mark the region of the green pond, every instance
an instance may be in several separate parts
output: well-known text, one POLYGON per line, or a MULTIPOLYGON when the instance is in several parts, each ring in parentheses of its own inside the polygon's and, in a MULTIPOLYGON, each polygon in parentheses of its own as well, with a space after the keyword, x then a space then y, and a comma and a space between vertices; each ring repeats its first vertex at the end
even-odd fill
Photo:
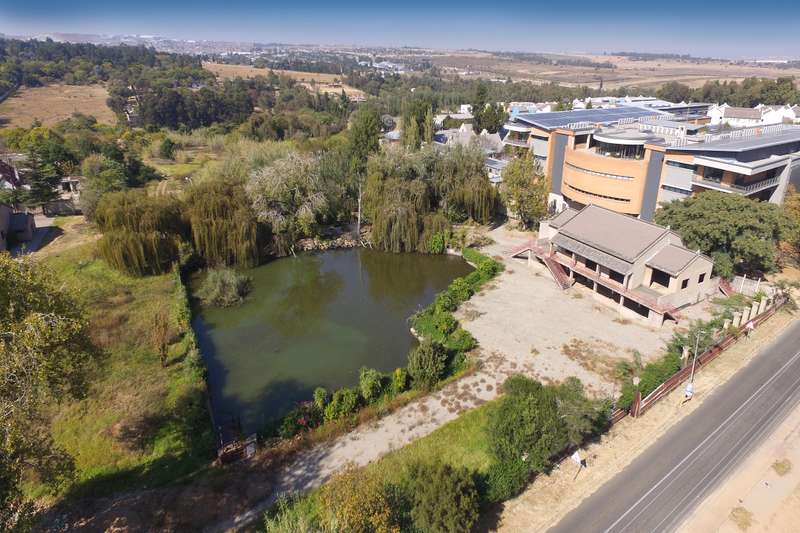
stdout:
POLYGON ((194 324, 209 371, 208 380, 215 421, 224 436, 237 426, 245 433, 260 430, 268 422, 285 414, 298 402, 311 399, 314 388, 324 386, 329 390, 357 384, 359 368, 366 366, 387 372, 406 364, 408 351, 415 341, 409 332, 408 317, 433 301, 434 297, 456 277, 469 273, 472 269, 462 258, 442 255, 394 254, 364 249, 352 249, 312 253, 277 260, 249 271, 254 288, 243 305, 233 308, 201 308, 194 324))

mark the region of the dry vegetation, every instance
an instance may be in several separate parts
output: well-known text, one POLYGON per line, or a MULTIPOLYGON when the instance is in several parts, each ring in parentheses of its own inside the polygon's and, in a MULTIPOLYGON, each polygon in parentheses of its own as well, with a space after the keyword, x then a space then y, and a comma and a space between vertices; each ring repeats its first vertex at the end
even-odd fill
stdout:
MULTIPOLYGON (((321 92, 339 94, 343 89, 348 96, 365 94, 360 90, 341 83, 341 76, 336 74, 306 72, 274 69, 275 74, 289 77, 299 82, 312 91, 317 90, 321 92)), ((229 79, 238 77, 249 78, 260 76, 265 76, 269 73, 269 69, 255 67, 247 65, 236 65, 205 62, 203 67, 215 74, 218 78, 229 79)))
POLYGON ((747 77, 761 77, 774 78, 786 76, 800 76, 800 69, 780 69, 770 66, 758 66, 751 64, 733 64, 727 61, 662 59, 643 61, 635 61, 628 57, 620 56, 590 55, 579 56, 599 63, 611 61, 617 68, 611 69, 565 65, 541 64, 514 59, 501 58, 487 52, 475 52, 459 51, 453 54, 438 54, 432 51, 429 58, 433 64, 452 72, 471 71, 466 77, 510 77, 515 81, 527 80, 536 83, 554 82, 568 86, 586 85, 598 89, 601 79, 605 89, 613 89, 625 86, 632 87, 657 87, 669 81, 678 81, 693 87, 698 87, 711 80, 732 80, 739 81, 747 77))
POLYGON ((18 90, 0 105, 0 126, 28 127, 37 119, 47 126, 51 126, 62 120, 69 118, 74 113, 80 113, 95 116, 100 123, 113 124, 116 120, 115 115, 107 105, 108 91, 102 85, 88 85, 82 86, 58 84, 54 84, 43 87, 27 88, 18 90))

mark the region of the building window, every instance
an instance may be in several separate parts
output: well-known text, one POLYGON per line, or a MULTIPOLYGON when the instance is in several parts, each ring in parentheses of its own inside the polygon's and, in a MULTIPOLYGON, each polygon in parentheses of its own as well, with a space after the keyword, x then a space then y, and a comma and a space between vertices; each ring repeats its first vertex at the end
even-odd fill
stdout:
POLYGON ((614 281, 620 284, 624 284, 624 279, 625 279, 624 275, 620 273, 613 270, 609 270, 609 277, 614 281))
POLYGON ((684 169, 694 171, 696 167, 692 164, 684 163, 679 161, 667 160, 666 163, 667 166, 670 166, 684 169))
POLYGON ((684 279, 681 284, 681 288, 682 290, 687 288, 688 286, 689 281, 688 278, 686 279, 684 279))
POLYGON ((704 167, 704 179, 718 183, 722 181, 724 171, 721 169, 709 167, 704 167))
POLYGON ((597 141, 595 138, 595 145, 598 154, 608 157, 627 159, 643 159, 645 153, 645 149, 643 145, 626 145, 609 143, 602 141, 597 141))
POLYGON ((667 273, 660 270, 654 268, 652 270, 651 281, 651 285, 656 284, 661 286, 665 288, 668 288, 670 284, 670 277, 667 273))
POLYGON ((566 184, 568 188, 580 193, 593 197, 606 199, 615 201, 620 202, 628 203, 631 201, 628 199, 614 197, 598 194, 583 190, 573 186, 570 184, 566 184))
POLYGON ((690 196, 692 193, 692 191, 668 185, 661 185, 662 190, 668 191, 686 196, 690 196))
POLYGON ((704 273, 703 273, 699 275, 698 282, 699 284, 704 282, 706 274, 704 273))

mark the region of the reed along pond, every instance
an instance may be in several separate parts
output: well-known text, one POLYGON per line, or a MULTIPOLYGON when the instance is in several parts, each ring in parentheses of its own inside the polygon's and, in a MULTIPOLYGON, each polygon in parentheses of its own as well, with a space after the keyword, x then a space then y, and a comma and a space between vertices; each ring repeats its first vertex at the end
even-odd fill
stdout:
POLYGON ((358 384, 359 369, 364 366, 387 372, 406 365, 408 351, 416 342, 409 331, 408 318, 415 312, 431 303, 437 293, 447 287, 454 278, 468 274, 472 269, 461 257, 442 255, 394 254, 365 249, 351 249, 302 254, 296 257, 279 259, 248 271, 253 280, 253 290, 241 306, 230 308, 200 308, 194 324, 208 369, 208 381, 216 423, 228 431, 232 424, 240 424, 245 433, 261 430, 266 423, 287 413, 298 401, 311 400, 314 388, 322 386, 329 390, 358 384))

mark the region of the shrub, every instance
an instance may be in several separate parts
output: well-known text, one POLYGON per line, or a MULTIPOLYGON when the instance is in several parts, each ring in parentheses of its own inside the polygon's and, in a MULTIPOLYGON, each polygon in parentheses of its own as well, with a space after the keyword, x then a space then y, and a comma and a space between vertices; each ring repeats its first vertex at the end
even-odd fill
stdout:
POLYGON ((575 377, 570 377, 555 387, 559 415, 565 424, 569 442, 574 445, 580 445, 586 437, 604 431, 608 423, 608 414, 610 406, 606 400, 592 400, 585 395, 581 381, 575 377))
POLYGON ((469 531, 478 518, 479 499, 472 473, 465 468, 456 468, 440 462, 432 464, 415 464, 411 466, 407 475, 406 491, 412 503, 411 515, 416 530, 434 533, 458 533, 469 531))
POLYGON ((320 412, 324 412, 324 408, 328 401, 328 394, 327 390, 323 387, 317 387, 313 393, 313 398, 314 404, 320 412))
POLYGON ((352 467, 348 467, 321 488, 320 496, 323 506, 323 512, 329 530, 353 533, 381 533, 399 531, 398 520, 390 493, 386 486, 378 479, 352 467))
POLYGON ((442 345, 429 341, 425 341, 410 353, 408 365, 408 372, 412 378, 414 387, 419 389, 426 390, 431 390, 442 376, 446 363, 447 355, 442 345))
POLYGON ((176 148, 176 144, 168 137, 160 143, 158 153, 161 158, 168 159, 173 159, 175 155, 176 148))
POLYGON ((428 252, 432 254, 441 254, 445 252, 446 248, 446 238, 445 234, 441 232, 436 232, 430 239, 428 243, 428 252))
POLYGON ((454 298, 452 294, 446 291, 444 291, 437 295, 434 301, 434 308, 436 312, 451 312, 456 310, 458 306, 458 302, 454 298))
POLYGON ((559 415, 556 397, 553 390, 532 379, 517 375, 509 378, 504 385, 505 394, 497 404, 487 426, 488 440, 491 453, 496 461, 503 463, 523 460, 531 471, 541 471, 548 465, 550 457, 567 445, 567 431, 564 423, 559 415))
POLYGON ((647 364, 641 372, 639 387, 643 398, 649 394, 680 369, 681 365, 680 355, 669 351, 666 355, 657 361, 647 364))
POLYGON ((266 533, 308 533, 312 531, 321 531, 318 504, 316 500, 294 496, 284 497, 279 498, 274 508, 265 515, 264 526, 266 533))
POLYGON ((473 349, 477 344, 477 343, 473 336, 467 331, 460 327, 458 327, 448 338, 446 342, 446 347, 450 350, 457 352, 467 352, 473 349))
POLYGON ((492 503, 497 503, 511 499, 517 495, 522 491, 529 479, 531 474, 529 466, 520 459, 509 461, 496 461, 491 464, 486 474, 485 479, 484 497, 487 502, 492 503))
POLYGON ((392 374, 391 379, 390 387, 390 391, 392 395, 397 395, 407 390, 408 384, 408 373, 406 369, 402 368, 396 368, 392 374))
POLYGON ((433 314, 433 325, 436 331, 445 337, 457 329, 457 322, 453 315, 448 312, 439 312, 433 314))
POLYGON ((448 286, 448 291, 453 300, 459 304, 469 299, 474 292, 473 288, 470 285, 464 278, 457 278, 448 286))
POLYGON ((330 401, 324 411, 324 416, 325 420, 332 420, 339 419, 354 413, 358 406, 359 402, 359 396, 356 390, 344 388, 334 392, 330 401))
POLYGON ((251 278, 232 269, 224 267, 209 270, 206 276, 203 280, 198 291, 198 296, 206 306, 228 307, 242 303, 252 287, 252 282, 251 278))
POLYGON ((278 428, 278 436, 283 439, 288 439, 301 432, 317 426, 321 423, 321 416, 320 412, 312 402, 303 402, 284 416, 278 428))
POLYGON ((359 388, 362 396, 367 403, 371 403, 379 398, 382 392, 382 376, 377 370, 364 367, 360 368, 359 383, 359 388))

